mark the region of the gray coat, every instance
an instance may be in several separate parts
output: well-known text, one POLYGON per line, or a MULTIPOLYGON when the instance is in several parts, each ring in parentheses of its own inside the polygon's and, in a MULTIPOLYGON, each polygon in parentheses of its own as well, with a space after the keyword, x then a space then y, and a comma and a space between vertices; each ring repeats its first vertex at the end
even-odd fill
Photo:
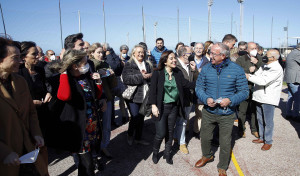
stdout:
POLYGON ((300 49, 298 48, 299 49, 294 49, 287 57, 286 62, 285 75, 285 79, 287 83, 300 83, 300 49))

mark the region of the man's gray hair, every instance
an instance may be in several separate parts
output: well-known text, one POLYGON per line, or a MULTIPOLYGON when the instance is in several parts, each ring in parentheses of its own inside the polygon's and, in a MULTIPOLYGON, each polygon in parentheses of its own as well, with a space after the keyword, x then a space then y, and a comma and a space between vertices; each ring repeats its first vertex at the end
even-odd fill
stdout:
POLYGON ((271 55, 272 56, 277 60, 279 59, 280 55, 278 50, 274 49, 270 49, 269 52, 271 55))
POLYGON ((120 47, 120 51, 125 50, 129 51, 129 47, 128 46, 124 44, 125 45, 121 45, 120 47))
POLYGON ((188 46, 184 45, 186 46, 179 47, 178 50, 178 54, 177 52, 178 56, 178 57, 182 57, 184 54, 185 56, 185 54, 187 51, 186 47, 190 47, 188 46))
POLYGON ((194 46, 194 47, 198 44, 202 44, 204 50, 204 44, 201 42, 196 42, 194 46))
POLYGON ((228 46, 220 42, 217 42, 216 45, 217 45, 221 48, 220 53, 225 55, 226 58, 229 58, 230 56, 230 50, 228 46))

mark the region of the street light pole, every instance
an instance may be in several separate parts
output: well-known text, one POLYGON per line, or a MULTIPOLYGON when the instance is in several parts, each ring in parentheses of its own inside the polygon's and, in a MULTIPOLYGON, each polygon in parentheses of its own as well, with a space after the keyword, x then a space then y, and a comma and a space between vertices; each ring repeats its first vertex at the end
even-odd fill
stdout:
POLYGON ((5 25, 3 14, 1 3, 0 2, 0 6, 2 19, 4 29, 5 37, 7 37, 7 35, 5 25))
POLYGON ((154 25, 154 35, 155 39, 154 40, 158 39, 157 38, 157 26, 158 22, 155 22, 154 25))
POLYGON ((239 38, 241 42, 242 40, 242 36, 243 22, 243 4, 244 0, 237 0, 238 2, 239 4, 240 2, 240 35, 239 38))
POLYGON ((208 40, 211 40, 211 7, 213 4, 213 0, 208 0, 208 40))
POLYGON ((79 22, 79 33, 81 33, 81 23, 80 10, 78 10, 78 14, 79 22))

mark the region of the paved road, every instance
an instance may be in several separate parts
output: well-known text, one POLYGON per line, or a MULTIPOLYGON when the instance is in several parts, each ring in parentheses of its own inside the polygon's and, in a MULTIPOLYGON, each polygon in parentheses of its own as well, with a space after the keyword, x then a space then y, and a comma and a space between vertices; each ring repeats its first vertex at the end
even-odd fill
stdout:
MULTIPOLYGON (((273 148, 269 151, 263 151, 260 149, 262 145, 258 144, 253 144, 251 141, 256 138, 251 135, 249 124, 246 122, 246 138, 239 138, 237 134, 237 125, 236 123, 233 132, 233 156, 226 174, 235 176, 243 174, 248 176, 253 175, 253 176, 260 175, 266 176, 273 175, 300 175, 300 123, 289 121, 283 118, 284 114, 284 107, 287 99, 286 88, 282 91, 280 109, 276 107, 274 120, 275 124, 273 141, 273 148), (240 173, 236 170, 240 167, 240 173), (235 157, 236 163, 232 162, 235 157)), ((186 175, 190 176, 203 175, 217 175, 217 165, 219 158, 219 148, 213 148, 216 157, 214 162, 208 164, 204 167, 200 169, 193 167, 195 163, 201 156, 201 151, 200 140, 194 137, 189 133, 187 138, 190 154, 185 155, 178 151, 177 147, 173 146, 173 157, 174 165, 169 165, 162 159, 164 144, 162 144, 160 152, 161 157, 158 164, 154 165, 151 159, 152 146, 146 146, 136 145, 128 146, 126 136, 128 125, 127 124, 113 130, 110 143, 109 148, 114 157, 110 161, 103 158, 102 160, 106 163, 105 170, 97 173, 97 175, 108 176, 125 176, 129 175, 140 176, 181 176, 186 175)), ((65 152, 58 154, 52 149, 49 149, 49 169, 50 175, 77 175, 77 170, 74 164, 73 159, 69 154, 65 152)), ((155 132, 154 122, 150 119, 145 119, 144 138, 149 141, 153 140, 155 132)), ((191 122, 193 122, 195 113, 190 113, 191 122)))

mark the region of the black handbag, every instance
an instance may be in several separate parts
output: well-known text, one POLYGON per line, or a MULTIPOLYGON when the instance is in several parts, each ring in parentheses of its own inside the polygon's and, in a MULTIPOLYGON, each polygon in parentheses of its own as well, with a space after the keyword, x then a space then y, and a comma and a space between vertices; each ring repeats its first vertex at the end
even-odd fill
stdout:
POLYGON ((148 104, 149 94, 149 90, 148 90, 142 104, 141 105, 141 106, 139 110, 139 114, 141 114, 145 116, 150 116, 152 113, 152 108, 150 104, 148 104))

